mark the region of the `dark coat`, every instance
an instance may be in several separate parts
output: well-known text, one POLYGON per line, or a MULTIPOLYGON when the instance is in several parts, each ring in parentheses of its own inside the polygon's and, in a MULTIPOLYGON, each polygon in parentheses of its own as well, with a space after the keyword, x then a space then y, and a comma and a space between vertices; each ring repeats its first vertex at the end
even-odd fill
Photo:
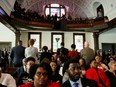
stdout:
MULTIPOLYGON (((88 79, 84 78, 81 78, 82 87, 98 87, 98 84, 93 80, 88 79)), ((71 87, 70 81, 68 80, 62 84, 61 87, 71 87)))
POLYGON ((58 48, 57 51, 57 55, 61 55, 60 54, 61 51, 63 55, 67 55, 68 57, 68 49, 67 48, 61 47, 62 48, 58 48))
POLYGON ((18 78, 20 77, 23 72, 24 74, 24 67, 22 66, 18 68, 12 75, 13 77, 18 78))
POLYGON ((15 67, 19 67, 22 66, 22 59, 25 58, 25 47, 18 45, 20 46, 13 47, 10 55, 11 58, 15 67))
POLYGON ((7 63, 8 65, 9 63, 8 57, 9 55, 7 51, 3 52, 5 51, 2 51, 2 55, 1 66, 6 67, 7 63))

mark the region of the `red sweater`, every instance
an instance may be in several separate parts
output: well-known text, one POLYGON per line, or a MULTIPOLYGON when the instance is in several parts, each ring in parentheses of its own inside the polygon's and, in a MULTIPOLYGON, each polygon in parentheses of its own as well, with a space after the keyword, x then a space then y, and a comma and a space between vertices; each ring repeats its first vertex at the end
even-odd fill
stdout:
MULTIPOLYGON (((57 83, 55 82, 51 82, 46 86, 49 87, 59 87, 61 86, 57 83)), ((34 82, 33 84, 33 82, 29 82, 29 83, 18 86, 19 87, 33 87, 34 82)))
POLYGON ((69 51, 68 56, 69 57, 73 59, 77 59, 79 55, 79 53, 77 51, 73 50, 71 51, 69 51))
POLYGON ((86 78, 93 80, 95 80, 98 84, 99 87, 103 87, 104 86, 100 83, 99 82, 99 76, 100 76, 102 81, 106 86, 110 86, 110 82, 108 78, 105 74, 103 70, 98 68, 98 71, 99 75, 98 77, 97 71, 93 68, 89 68, 86 72, 85 77, 86 75, 86 78))

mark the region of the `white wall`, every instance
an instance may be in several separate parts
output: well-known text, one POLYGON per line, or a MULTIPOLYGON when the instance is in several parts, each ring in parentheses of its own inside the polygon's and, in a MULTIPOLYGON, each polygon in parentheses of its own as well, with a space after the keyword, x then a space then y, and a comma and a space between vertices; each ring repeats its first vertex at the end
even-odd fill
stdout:
POLYGON ((11 42, 12 43, 12 47, 15 46, 15 36, 14 32, 13 32, 5 26, 0 22, 0 42, 11 42))
POLYGON ((99 37, 99 47, 101 50, 102 46, 102 43, 116 43, 116 28, 113 29, 101 34, 99 37))
MULTIPOLYGON (((51 33, 54 31, 41 31, 41 36, 42 34, 42 41, 41 39, 42 43, 41 41, 42 47, 45 45, 47 45, 50 50, 51 46, 51 33)), ((72 48, 70 47, 73 42, 73 33, 83 33, 81 32, 61 32, 57 31, 60 33, 64 33, 64 37, 65 47, 67 47, 68 49, 72 48)), ((94 48, 93 35, 92 33, 87 33, 86 31, 85 35, 86 39, 85 37, 86 41, 88 41, 90 44, 90 46, 93 50, 94 48)), ((28 45, 28 32, 21 32, 21 39, 23 42, 23 44, 26 48, 28 45)), ((36 32, 40 32, 40 31, 36 31, 36 32)), ((57 32, 56 30, 55 33, 57 32)))
POLYGON ((21 32, 21 37, 20 38, 23 42, 23 46, 27 47, 28 45, 28 33, 27 32, 23 32, 22 34, 21 32))
POLYGON ((42 41, 41 39, 42 43, 42 48, 44 46, 48 46, 49 50, 51 47, 51 32, 44 31, 43 33, 42 31, 42 41))

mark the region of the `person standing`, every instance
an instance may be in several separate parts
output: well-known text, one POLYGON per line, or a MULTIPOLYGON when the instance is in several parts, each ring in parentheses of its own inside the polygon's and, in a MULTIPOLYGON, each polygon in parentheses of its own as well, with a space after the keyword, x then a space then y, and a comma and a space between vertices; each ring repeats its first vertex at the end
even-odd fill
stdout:
POLYGON ((3 48, 3 50, 1 54, 3 55, 1 55, 2 57, 1 66, 5 68, 9 63, 8 57, 9 55, 7 49, 8 48, 3 48))
POLYGON ((61 44, 61 48, 58 48, 57 51, 57 56, 60 56, 64 57, 65 61, 68 59, 68 54, 69 50, 63 46, 65 45, 64 42, 61 42, 60 46, 61 44))
POLYGON ((25 47, 22 46, 22 41, 20 39, 18 42, 18 46, 16 46, 12 48, 10 56, 13 62, 14 67, 21 67, 23 65, 22 62, 23 58, 25 58, 25 54, 24 56, 25 52, 25 47))
POLYGON ((30 39, 29 42, 29 48, 28 46, 25 50, 25 56, 26 58, 31 57, 35 58, 37 64, 39 62, 38 59, 38 48, 37 48, 33 46, 35 42, 35 40, 34 39, 30 39))
POLYGON ((73 50, 69 51, 68 56, 70 58, 75 59, 79 59, 79 54, 77 50, 76 51, 76 46, 77 45, 73 44, 72 43, 71 48, 73 50))
POLYGON ((90 61, 94 58, 95 54, 94 55, 94 50, 89 47, 89 44, 86 40, 84 43, 84 47, 80 52, 80 57, 85 59, 87 65, 89 66, 90 65, 90 61))
POLYGON ((50 62, 52 59, 52 55, 49 51, 48 53, 48 47, 47 46, 43 46, 41 55, 40 56, 40 62, 45 58, 47 58, 50 62))

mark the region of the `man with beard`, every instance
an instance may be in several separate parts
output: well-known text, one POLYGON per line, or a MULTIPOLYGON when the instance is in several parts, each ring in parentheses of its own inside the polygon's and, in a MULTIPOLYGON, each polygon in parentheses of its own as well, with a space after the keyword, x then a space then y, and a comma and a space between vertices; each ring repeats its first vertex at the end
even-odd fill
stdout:
POLYGON ((77 63, 78 62, 72 59, 70 59, 70 60, 66 62, 65 68, 67 73, 68 73, 69 77, 69 79, 62 84, 61 87, 98 87, 98 84, 94 81, 89 79, 83 78, 80 77, 80 75, 81 73, 79 64, 77 63))

